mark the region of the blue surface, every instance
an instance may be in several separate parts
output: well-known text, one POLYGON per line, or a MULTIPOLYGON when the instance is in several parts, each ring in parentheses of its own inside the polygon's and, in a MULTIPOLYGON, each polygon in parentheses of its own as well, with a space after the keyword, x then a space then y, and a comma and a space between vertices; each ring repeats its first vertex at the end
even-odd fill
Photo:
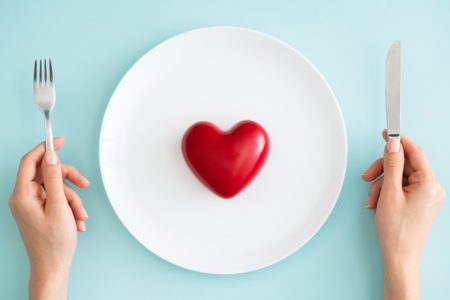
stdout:
MULTIPOLYGON (((69 292, 69 299, 328 299, 382 299, 382 273, 381 260, 373 222, 373 213, 364 209, 368 185, 360 181, 360 174, 371 161, 381 155, 384 146, 379 134, 385 125, 384 102, 384 72, 385 56, 390 42, 401 39, 403 51, 402 98, 403 102, 402 129, 421 145, 429 155, 436 174, 450 192, 450 141, 448 132, 450 128, 450 1, 361 1, 355 0, 333 1, 172 1, 103 1, 28 1, 1 1, 0 6, 0 136, 1 140, 0 179, 0 299, 25 299, 27 294, 28 260, 17 229, 7 206, 7 198, 14 184, 19 157, 43 138, 43 119, 33 103, 31 85, 32 65, 35 58, 52 57, 56 70, 58 100, 54 113, 54 132, 66 136, 66 145, 59 155, 63 161, 77 166, 91 181, 93 187, 81 193, 90 216, 87 233, 81 235, 72 271, 69 292), (311 60, 325 76, 336 94, 345 118, 349 137, 349 163, 343 190, 333 213, 317 235, 302 249, 282 262, 260 271, 234 276, 212 276, 187 271, 165 262, 148 251, 129 235, 112 210, 103 188, 98 166, 98 140, 103 112, 115 87, 128 68, 142 55, 161 41, 186 30, 213 25, 229 25, 247 27, 268 33, 289 43, 311 60)), ((424 253, 422 271, 423 299, 450 299, 449 279, 450 275, 450 211, 447 203, 437 219, 424 253)))

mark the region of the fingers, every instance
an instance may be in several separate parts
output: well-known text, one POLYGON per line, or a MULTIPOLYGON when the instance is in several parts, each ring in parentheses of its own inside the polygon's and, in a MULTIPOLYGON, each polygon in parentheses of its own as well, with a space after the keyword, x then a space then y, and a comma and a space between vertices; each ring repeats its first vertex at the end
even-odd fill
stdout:
POLYGON ((373 162, 371 166, 367 169, 362 176, 363 180, 367 181, 371 181, 377 178, 383 174, 383 167, 384 161, 383 163, 383 158, 380 158, 373 162))
MULTIPOLYGON (((69 204, 75 217, 78 231, 85 231, 86 227, 84 221, 87 217, 86 211, 85 211, 81 200, 77 193, 63 182, 63 177, 72 182, 76 186, 82 188, 88 187, 89 183, 74 167, 67 165, 61 165, 59 160, 55 152, 45 152, 45 143, 41 143, 25 155, 21 160, 18 171, 16 188, 24 183, 33 182, 41 189, 34 189, 32 193, 36 196, 40 193, 38 199, 43 199, 42 204, 45 203, 45 210, 56 212, 54 211, 60 206, 69 204), (41 188, 42 183, 45 188, 41 188)), ((63 137, 54 138, 54 144, 55 150, 60 149, 64 143, 63 137)))
POLYGON ((382 135, 385 141, 387 142, 388 141, 387 130, 388 129, 384 129, 382 133, 382 135))
MULTIPOLYGON (((376 179, 383 174, 384 170, 384 163, 383 158, 380 158, 373 162, 371 166, 366 170, 362 176, 362 179, 368 182, 376 179)), ((409 160, 405 160, 404 167, 404 176, 409 177, 413 172, 413 171, 408 161, 409 160)))
POLYGON ((408 184, 410 185, 417 184, 421 182, 421 176, 419 172, 414 172, 416 173, 412 173, 408 178, 408 184))
POLYGON ((86 230, 85 222, 80 220, 76 220, 77 231, 78 230, 80 232, 85 232, 86 230))
POLYGON ((42 185, 35 182, 31 182, 33 183, 30 183, 29 187, 32 197, 37 200, 40 204, 44 204, 45 202, 46 197, 45 190, 42 185))
MULTIPOLYGON (((78 232, 86 232, 86 227, 84 222, 88 217, 86 210, 85 210, 81 199, 77 193, 71 188, 66 184, 64 184, 64 192, 68 203, 73 213, 76 223, 78 232)), ((43 205, 46 203, 46 199, 47 197, 45 189, 39 184, 35 183, 33 186, 33 192, 36 196, 36 198, 40 200, 40 204, 43 205)))
MULTIPOLYGON (((417 171, 424 171, 429 172, 431 169, 428 162, 426 157, 422 150, 409 138, 406 136, 402 135, 401 140, 402 148, 404 149, 404 153, 410 167, 409 174, 406 175, 409 176, 412 172, 417 171)), ((383 138, 387 141, 387 131, 386 128, 383 132, 383 138)))
POLYGON ((404 166, 404 154, 402 146, 399 139, 395 138, 390 138, 385 147, 384 158, 383 162, 384 176, 384 182, 387 188, 402 189, 404 166))
POLYGON ((81 199, 77 193, 71 188, 66 184, 64 184, 64 192, 67 198, 67 200, 73 212, 76 219, 80 220, 84 220, 88 218, 88 216, 83 206, 83 203, 81 199))
POLYGON ((424 153, 413 141, 406 137, 404 139, 402 136, 402 145, 404 149, 405 155, 409 162, 413 171, 418 171, 427 172, 427 173, 431 171, 431 168, 425 154, 424 153))
MULTIPOLYGON (((19 184, 27 182, 33 181, 36 176, 38 172, 37 171, 43 156, 45 152, 45 142, 42 142, 22 157, 19 167, 17 177, 17 183, 19 184)), ((55 150, 59 149, 63 146, 64 142, 64 137, 56 137, 54 140, 54 144, 55 150)))
POLYGON ((74 167, 69 165, 62 164, 61 166, 62 174, 63 178, 68 180, 74 184, 76 186, 80 188, 87 188, 90 184, 88 180, 80 174, 78 170, 74 167))
POLYGON ((418 180, 414 174, 421 174, 427 172, 417 172, 416 168, 430 170, 428 163, 425 156, 418 146, 413 143, 408 137, 402 135, 401 140, 393 139, 388 139, 387 131, 383 130, 383 137, 387 142, 384 154, 384 158, 377 159, 367 170, 361 177, 366 181, 372 181, 377 179, 370 187, 367 203, 367 208, 375 208, 384 182, 387 189, 393 188, 401 191, 403 185, 412 184, 416 183, 418 180), (384 174, 384 177, 380 178, 379 177, 384 174))
MULTIPOLYGON (((87 188, 90 184, 90 182, 83 176, 80 173, 75 167, 65 164, 61 164, 61 166, 62 174, 63 178, 68 180, 76 186, 80 188, 87 188)), ((43 183, 42 177, 42 173, 39 166, 39 168, 36 176, 37 177, 33 180, 39 184, 43 183)))
POLYGON ((78 231, 82 232, 86 231, 86 227, 84 222, 88 217, 86 210, 85 210, 81 199, 77 193, 71 188, 66 184, 64 184, 64 192, 67 198, 67 200, 71 208, 74 215, 75 221, 76 219, 77 229, 78 231))
POLYGON ((381 177, 380 178, 373 182, 369 189, 368 198, 367 197, 366 207, 370 209, 375 209, 377 205, 384 179, 385 178, 381 177))
POLYGON ((62 205, 66 204, 66 198, 64 193, 62 173, 60 163, 56 153, 57 152, 47 151, 41 164, 43 181, 46 193, 46 209, 48 206, 49 212, 53 211, 62 205))

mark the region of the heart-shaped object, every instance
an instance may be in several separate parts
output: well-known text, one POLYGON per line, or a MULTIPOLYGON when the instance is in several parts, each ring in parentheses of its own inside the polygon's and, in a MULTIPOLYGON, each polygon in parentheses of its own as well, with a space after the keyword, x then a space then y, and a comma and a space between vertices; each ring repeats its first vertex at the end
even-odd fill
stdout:
POLYGON ((228 131, 224 132, 212 123, 203 121, 195 123, 185 132, 182 143, 182 149, 185 160, 192 171, 198 178, 202 182, 212 191, 222 198, 232 198, 244 189, 254 178, 258 173, 264 164, 269 152, 270 144, 268 135, 261 125, 253 121, 246 120, 240 122, 228 131))

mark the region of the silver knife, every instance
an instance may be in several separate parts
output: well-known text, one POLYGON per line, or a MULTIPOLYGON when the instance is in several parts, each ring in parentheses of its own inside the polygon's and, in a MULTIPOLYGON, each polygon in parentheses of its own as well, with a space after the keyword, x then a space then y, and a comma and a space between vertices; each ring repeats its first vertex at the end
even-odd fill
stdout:
POLYGON ((400 87, 401 53, 401 49, 400 42, 396 40, 391 46, 388 52, 386 61, 385 88, 386 107, 387 123, 387 132, 389 138, 400 138, 400 87))

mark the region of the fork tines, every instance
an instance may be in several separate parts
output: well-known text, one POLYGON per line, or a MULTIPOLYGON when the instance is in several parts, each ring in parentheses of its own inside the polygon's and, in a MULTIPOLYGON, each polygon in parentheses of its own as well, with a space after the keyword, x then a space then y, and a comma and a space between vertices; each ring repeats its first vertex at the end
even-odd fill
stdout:
POLYGON ((49 66, 48 70, 49 78, 47 78, 47 61, 48 60, 44 59, 44 69, 43 71, 42 64, 42 60, 39 60, 39 77, 37 72, 38 66, 37 60, 35 60, 34 69, 34 84, 37 85, 37 84, 42 85, 43 83, 47 85, 52 85, 53 83, 53 71, 52 66, 51 59, 49 59, 49 66), (44 78, 42 75, 44 72, 44 78))

